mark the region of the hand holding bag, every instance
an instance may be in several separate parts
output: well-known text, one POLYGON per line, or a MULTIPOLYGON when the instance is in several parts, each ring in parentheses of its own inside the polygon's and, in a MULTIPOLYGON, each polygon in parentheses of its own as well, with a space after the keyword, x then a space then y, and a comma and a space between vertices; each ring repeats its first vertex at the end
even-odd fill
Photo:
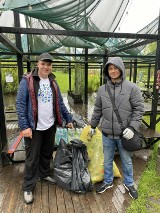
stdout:
MULTIPOLYGON (((144 142, 144 137, 142 133, 138 131, 136 131, 133 127, 132 130, 134 133, 133 137, 131 139, 127 139, 122 136, 121 141, 121 143, 124 149, 128 151, 136 151, 141 149, 142 148, 143 140, 144 142)), ((124 130, 122 121, 117 108, 116 106, 113 98, 109 87, 107 83, 107 88, 109 96, 113 106, 113 109, 117 117, 117 119, 121 126, 122 131, 124 130)))
POLYGON ((124 149, 128 151, 136 151, 141 149, 142 148, 143 140, 144 142, 144 137, 142 133, 138 131, 137 131, 134 129, 131 130, 134 132, 134 136, 130 139, 127 139, 122 136, 121 141, 121 143, 124 149))

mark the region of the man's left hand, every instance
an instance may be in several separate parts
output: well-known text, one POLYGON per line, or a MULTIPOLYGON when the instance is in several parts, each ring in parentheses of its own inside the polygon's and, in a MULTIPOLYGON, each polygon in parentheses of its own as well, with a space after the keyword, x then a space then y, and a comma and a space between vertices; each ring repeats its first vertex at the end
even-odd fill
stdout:
POLYGON ((65 126, 68 128, 72 128, 70 129, 74 128, 73 123, 69 123, 65 126))
POLYGON ((134 134, 134 133, 131 129, 127 128, 123 131, 123 137, 128 140, 132 138, 133 138, 134 134))

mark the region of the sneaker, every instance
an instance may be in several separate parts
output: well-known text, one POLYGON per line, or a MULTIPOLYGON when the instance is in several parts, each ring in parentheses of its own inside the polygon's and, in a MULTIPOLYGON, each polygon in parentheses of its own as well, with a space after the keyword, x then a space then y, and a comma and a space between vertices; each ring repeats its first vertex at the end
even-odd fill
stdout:
POLYGON ((29 204, 33 202, 33 193, 30 191, 24 191, 24 200, 26 204, 29 204))
POLYGON ((112 187, 113 187, 113 183, 109 184, 107 184, 103 183, 102 185, 97 187, 96 190, 97 193, 102 193, 106 190, 112 187))
POLYGON ((138 193, 134 186, 132 185, 133 186, 128 186, 124 184, 124 186, 127 190, 128 191, 130 196, 134 199, 137 199, 138 197, 138 193))
POLYGON ((54 178, 50 176, 43 178, 40 179, 42 180, 50 182, 51 184, 55 184, 56 182, 54 178))

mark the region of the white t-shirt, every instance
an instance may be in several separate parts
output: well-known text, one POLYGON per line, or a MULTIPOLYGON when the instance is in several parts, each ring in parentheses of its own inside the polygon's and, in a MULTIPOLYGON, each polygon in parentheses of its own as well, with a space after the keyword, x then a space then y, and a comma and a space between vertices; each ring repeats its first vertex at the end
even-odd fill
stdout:
POLYGON ((53 96, 52 91, 50 85, 50 83, 49 79, 40 79, 39 85, 40 83, 40 85, 38 93, 38 115, 37 130, 45 130, 49 128, 54 124, 54 120, 53 109, 53 96))

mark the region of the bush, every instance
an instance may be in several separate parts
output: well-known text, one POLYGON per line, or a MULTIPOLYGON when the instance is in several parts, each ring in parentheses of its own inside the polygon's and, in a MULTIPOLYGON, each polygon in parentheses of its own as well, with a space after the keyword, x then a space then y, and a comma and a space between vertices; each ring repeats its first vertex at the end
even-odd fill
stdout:
POLYGON ((94 92, 97 91, 100 85, 100 78, 99 74, 93 74, 91 75, 90 73, 88 80, 88 93, 94 92))

